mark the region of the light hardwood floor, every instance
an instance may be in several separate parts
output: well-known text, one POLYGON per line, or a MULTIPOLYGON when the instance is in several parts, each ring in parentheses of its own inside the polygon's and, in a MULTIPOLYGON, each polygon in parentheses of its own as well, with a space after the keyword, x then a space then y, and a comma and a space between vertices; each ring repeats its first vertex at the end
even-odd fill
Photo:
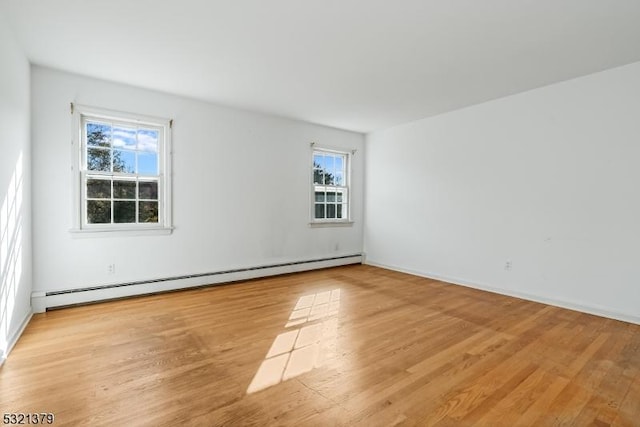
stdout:
POLYGON ((357 265, 66 309, 36 315, 0 371, 0 412, 54 412, 57 425, 107 426, 262 425, 439 425, 536 426, 559 425, 640 425, 640 326, 367 266, 357 265))

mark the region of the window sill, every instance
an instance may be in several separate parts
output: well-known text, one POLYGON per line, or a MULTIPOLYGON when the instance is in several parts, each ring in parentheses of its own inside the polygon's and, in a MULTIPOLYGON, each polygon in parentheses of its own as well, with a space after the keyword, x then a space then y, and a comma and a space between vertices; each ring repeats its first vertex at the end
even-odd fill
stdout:
POLYGON ((308 224, 312 228, 316 228, 337 227, 352 227, 354 223, 353 221, 313 221, 308 224))
POLYGON ((163 235, 168 235, 172 233, 174 227, 158 227, 156 228, 122 228, 100 229, 69 229, 70 232, 74 238, 112 237, 133 237, 140 236, 163 235))

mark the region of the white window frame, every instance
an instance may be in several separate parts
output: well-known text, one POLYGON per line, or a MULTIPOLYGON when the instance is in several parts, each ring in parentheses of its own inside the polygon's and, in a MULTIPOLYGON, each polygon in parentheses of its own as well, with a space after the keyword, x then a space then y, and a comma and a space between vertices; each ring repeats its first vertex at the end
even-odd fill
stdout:
POLYGON ((311 143, 310 180, 310 227, 337 226, 349 226, 353 224, 352 218, 351 187, 351 168, 353 151, 349 151, 342 149, 316 145, 315 143, 311 143), (344 156, 345 160, 344 185, 338 186, 316 185, 314 181, 314 155, 317 153, 324 153, 344 156), (346 196, 347 214, 345 218, 315 218, 315 207, 316 201, 315 199, 316 187, 330 187, 341 188, 346 191, 346 196))
MULTIPOLYGON (((72 159, 71 166, 73 191, 72 216, 72 225, 71 232, 89 236, 109 235, 107 236, 124 235, 170 234, 172 230, 172 199, 171 195, 172 183, 171 159, 172 151, 171 132, 172 120, 116 111, 72 103, 72 138, 71 145, 72 159), (159 130, 158 153, 158 223, 130 223, 88 224, 86 216, 86 187, 85 183, 87 170, 86 165, 86 146, 84 126, 86 120, 114 122, 118 124, 148 127, 159 130)), ((104 176, 118 177, 118 172, 104 173, 104 176)), ((144 181, 143 177, 135 178, 144 181)))

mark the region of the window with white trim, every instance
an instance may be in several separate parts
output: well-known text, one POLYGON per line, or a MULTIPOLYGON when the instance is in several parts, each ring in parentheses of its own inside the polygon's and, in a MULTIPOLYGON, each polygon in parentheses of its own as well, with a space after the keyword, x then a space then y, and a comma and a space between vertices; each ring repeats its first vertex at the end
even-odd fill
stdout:
POLYGON ((312 173, 313 177, 312 190, 312 222, 349 222, 350 209, 349 202, 349 189, 350 153, 316 148, 313 150, 312 173))
POLYGON ((74 141, 74 178, 76 198, 74 209, 74 229, 82 231, 115 231, 171 229, 170 206, 170 121, 85 107, 75 106, 74 110, 76 137, 74 141))

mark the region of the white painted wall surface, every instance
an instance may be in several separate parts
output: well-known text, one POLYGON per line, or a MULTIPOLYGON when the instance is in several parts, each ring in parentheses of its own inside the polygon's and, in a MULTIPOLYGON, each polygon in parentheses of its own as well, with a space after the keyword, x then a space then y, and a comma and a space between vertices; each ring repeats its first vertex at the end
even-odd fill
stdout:
POLYGON ((31 313, 30 301, 32 281, 31 245, 30 164, 30 69, 28 61, 10 31, 4 17, 0 15, 0 361, 4 358, 17 339, 31 313))
POLYGON ((74 75, 36 66, 32 68, 33 120, 34 291, 41 292, 151 279, 358 253, 362 251, 364 135, 276 117, 230 109, 189 99, 74 75), (173 217, 175 229, 170 236, 114 237, 82 238, 68 233, 71 226, 70 146, 71 124, 69 105, 72 101, 81 104, 122 111, 174 119, 173 136, 173 217), (359 150, 353 158, 353 227, 309 228, 309 217, 311 141, 334 147, 359 150), (115 274, 108 274, 107 264, 116 264, 115 274))
POLYGON ((367 135, 365 213, 365 250, 368 262, 424 275, 634 321, 640 323, 640 63, 614 69, 374 133, 367 135), (506 261, 511 261, 511 270, 505 270, 506 261))

